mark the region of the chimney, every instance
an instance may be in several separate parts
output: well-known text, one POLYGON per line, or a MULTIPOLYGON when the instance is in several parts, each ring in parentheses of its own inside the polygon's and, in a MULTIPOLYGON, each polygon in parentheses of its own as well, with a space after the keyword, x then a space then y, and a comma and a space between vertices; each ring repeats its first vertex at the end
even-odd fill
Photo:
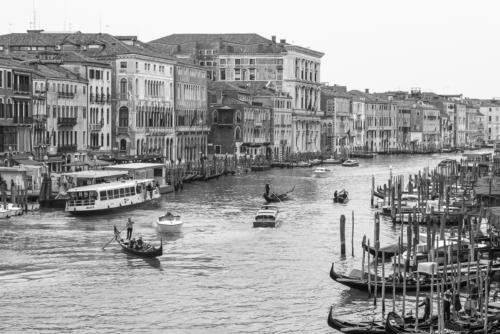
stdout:
POLYGON ((274 35, 273 34, 271 39, 274 45, 276 42, 276 36, 274 35))
POLYGON ((370 93, 368 88, 365 88, 365 93, 368 94, 370 93))
POLYGON ((285 43, 286 45, 286 39, 280 39, 280 44, 284 45, 285 43))

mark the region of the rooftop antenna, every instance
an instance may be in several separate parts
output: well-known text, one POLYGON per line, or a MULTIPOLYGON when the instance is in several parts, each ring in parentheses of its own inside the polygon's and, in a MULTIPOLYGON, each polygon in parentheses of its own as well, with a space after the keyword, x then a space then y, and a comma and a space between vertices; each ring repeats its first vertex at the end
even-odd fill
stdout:
POLYGON ((32 29, 37 29, 37 26, 36 21, 37 23, 36 13, 35 0, 33 0, 32 4, 33 8, 33 20, 32 25, 33 23, 32 29))

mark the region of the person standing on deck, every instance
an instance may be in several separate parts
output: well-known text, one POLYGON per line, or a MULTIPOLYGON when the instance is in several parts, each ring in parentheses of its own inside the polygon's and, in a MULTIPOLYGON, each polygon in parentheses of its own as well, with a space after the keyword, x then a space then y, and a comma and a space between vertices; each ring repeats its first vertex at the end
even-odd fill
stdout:
POLYGON ((266 184, 265 187, 265 194, 268 195, 269 195, 270 189, 270 188, 269 184, 266 184))
POLYGON ((424 306, 424 316, 423 318, 424 322, 428 320, 430 316, 430 297, 428 296, 426 296, 423 302, 418 305, 419 307, 424 306))
POLYGON ((128 221, 126 226, 127 228, 127 239, 130 240, 132 236, 133 226, 134 222, 130 219, 132 218, 128 218, 128 221))

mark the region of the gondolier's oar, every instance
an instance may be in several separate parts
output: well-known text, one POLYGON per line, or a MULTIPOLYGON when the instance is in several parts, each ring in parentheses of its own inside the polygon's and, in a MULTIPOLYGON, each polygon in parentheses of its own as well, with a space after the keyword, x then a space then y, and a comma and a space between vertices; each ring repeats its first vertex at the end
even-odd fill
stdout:
POLYGON ((272 193, 280 202, 281 203, 282 202, 278 195, 276 195, 273 191, 272 193))
MULTIPOLYGON (((104 245, 103 245, 102 249, 106 249, 104 248, 109 245, 113 240, 116 240, 117 235, 115 234, 113 238, 110 240, 104 245)), ((126 228, 124 228, 120 231, 117 232, 120 233, 126 228)))

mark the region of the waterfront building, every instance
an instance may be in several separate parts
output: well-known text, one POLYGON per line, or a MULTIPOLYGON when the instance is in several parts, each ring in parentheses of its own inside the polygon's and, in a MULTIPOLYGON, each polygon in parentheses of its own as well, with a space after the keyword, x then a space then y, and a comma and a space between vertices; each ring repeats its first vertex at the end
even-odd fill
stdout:
POLYGON ((289 94, 292 98, 293 118, 293 128, 292 152, 296 153, 305 152, 316 152, 320 150, 320 133, 321 129, 319 109, 320 105, 320 64, 323 53, 298 46, 289 44, 283 39, 277 42, 275 36, 270 40, 255 34, 174 34, 153 41, 148 44, 155 46, 159 44, 163 45, 170 50, 172 55, 182 58, 188 58, 205 67, 209 79, 220 81, 240 82, 257 82, 270 83, 279 90, 289 94))
POLYGON ((366 145, 370 151, 377 152, 388 152, 391 150, 398 148, 397 137, 397 106, 389 101, 380 99, 374 97, 366 101, 366 145))
POLYGON ((50 155, 55 155, 64 156, 67 163, 78 162, 82 163, 87 161, 87 105, 88 84, 87 80, 74 73, 60 66, 58 62, 50 61, 35 61, 33 64, 38 75, 46 80, 46 128, 48 139, 48 146, 47 150, 50 155))
POLYGON ((207 125, 207 84, 206 71, 198 66, 193 65, 186 62, 178 61, 175 66, 175 133, 177 152, 177 158, 188 162, 197 161, 207 153, 207 141, 208 133, 210 129, 207 125))
POLYGON ((466 107, 466 144, 470 146, 476 146, 480 147, 484 142, 484 115, 480 111, 479 106, 468 104, 466 107))
POLYGON ((33 122, 32 147, 34 159, 39 161, 44 159, 48 153, 47 149, 50 145, 50 138, 47 126, 47 119, 48 115, 47 104, 47 85, 46 78, 40 75, 35 71, 32 76, 32 98, 33 122))
POLYGON ((0 153, 11 153, 32 152, 32 97, 33 93, 32 88, 32 71, 29 67, 17 60, 10 58, 0 58, 0 153))
MULTIPOLYGON (((14 33, 0 36, 0 48, 5 53, 27 53, 36 55, 41 52, 52 51, 74 51, 99 61, 106 62, 111 68, 111 140, 110 145, 113 151, 117 152, 121 155, 137 155, 152 154, 160 156, 165 156, 169 159, 175 159, 174 138, 174 88, 173 84, 175 59, 163 55, 153 51, 146 45, 138 40, 136 36, 114 36, 102 33, 95 34, 78 32, 74 33, 46 33, 41 30, 28 30, 27 33, 14 33)), ((100 88, 106 88, 106 84, 94 82, 93 89, 98 88, 99 97, 103 96, 100 88)), ((99 110, 99 115, 95 114, 99 119, 101 110, 99 110)), ((95 105, 95 98, 91 105, 95 105)))
POLYGON ((394 101, 397 105, 397 130, 396 137, 397 135, 398 148, 404 150, 413 149, 412 144, 416 142, 413 140, 418 140, 415 135, 419 132, 421 133, 421 129, 417 129, 418 124, 412 124, 412 117, 413 103, 405 101, 394 101))
POLYGON ((209 106, 211 131, 209 138, 209 154, 221 155, 222 154, 233 154, 237 157, 248 157, 250 158, 265 157, 270 160, 272 156, 271 139, 271 108, 263 106, 261 102, 253 103, 251 91, 231 83, 215 82, 211 82, 209 89, 209 106))
POLYGON ((83 54, 72 51, 66 51, 64 52, 56 53, 53 58, 62 60, 61 66, 71 71, 84 78, 88 81, 88 92, 87 96, 88 102, 87 142, 89 151, 94 154, 111 153, 112 143, 111 135, 112 131, 111 92, 111 81, 112 77, 111 66, 106 62, 100 61, 84 56, 83 54))
POLYGON ((332 150, 337 151, 341 148, 351 149, 354 144, 355 133, 354 126, 355 117, 353 117, 352 106, 352 96, 346 93, 336 90, 334 86, 323 86, 321 90, 321 109, 327 119, 330 118, 333 120, 333 127, 332 150))
POLYGON ((500 135, 500 101, 492 99, 494 100, 482 100, 480 103, 479 112, 484 116, 483 121, 484 135, 484 139, 490 143, 498 139, 500 135))
POLYGON ((353 141, 353 146, 358 149, 362 149, 365 144, 365 137, 366 131, 365 127, 366 121, 366 111, 365 109, 366 105, 363 97, 355 96, 351 96, 351 109, 353 129, 352 137, 353 141))

